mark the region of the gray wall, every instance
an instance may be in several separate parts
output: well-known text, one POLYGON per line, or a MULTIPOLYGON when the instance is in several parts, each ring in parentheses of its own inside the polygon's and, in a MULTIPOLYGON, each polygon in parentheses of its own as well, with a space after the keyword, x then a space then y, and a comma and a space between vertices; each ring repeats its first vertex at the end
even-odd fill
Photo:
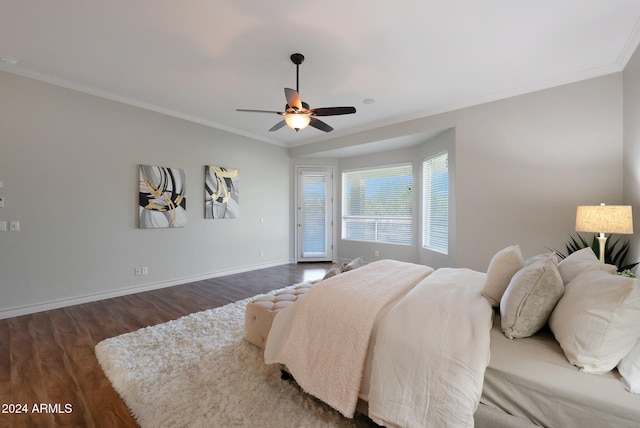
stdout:
POLYGON ((0 232, 0 318, 91 300, 288 262, 290 258, 290 162, 285 149, 163 115, 0 71, 0 179, 4 185, 0 192, 5 198, 5 207, 0 209, 0 220, 19 220, 20 232, 0 232), (174 229, 141 230, 136 228, 138 164, 151 164, 185 169, 187 174, 187 227, 174 229), (206 164, 240 168, 240 219, 204 220, 204 168, 206 164), (135 266, 148 266, 149 275, 134 276, 135 266))
POLYGON ((563 248, 569 234, 575 231, 576 205, 619 204, 623 202, 622 193, 622 102, 623 96, 622 73, 610 75, 491 103, 459 111, 456 118, 457 212, 457 231, 458 265, 484 270, 494 253, 507 245, 520 244, 525 258, 544 251, 548 247, 563 248))

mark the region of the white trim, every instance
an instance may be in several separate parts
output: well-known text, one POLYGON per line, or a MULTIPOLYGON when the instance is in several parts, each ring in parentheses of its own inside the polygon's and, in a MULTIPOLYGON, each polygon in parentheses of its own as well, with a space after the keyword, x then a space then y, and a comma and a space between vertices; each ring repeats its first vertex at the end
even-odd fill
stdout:
POLYGON ((187 277, 154 283, 137 285, 106 292, 102 292, 61 299, 52 300, 48 302, 22 306, 5 309, 0 309, 0 319, 5 319, 50 310, 122 296, 160 289, 173 286, 235 274, 293 263, 293 260, 280 260, 280 261, 225 270, 187 277))
POLYGON ((636 22, 636 23, 632 31, 619 55, 616 61, 616 66, 620 68, 620 71, 624 71, 629 61, 636 50, 640 41, 640 20, 636 22))

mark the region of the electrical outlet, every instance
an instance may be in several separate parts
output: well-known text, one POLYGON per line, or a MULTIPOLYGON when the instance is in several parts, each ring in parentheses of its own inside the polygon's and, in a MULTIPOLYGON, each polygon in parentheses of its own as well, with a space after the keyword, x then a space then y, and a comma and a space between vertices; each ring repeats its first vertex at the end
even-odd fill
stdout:
POLYGON ((9 230, 12 231, 19 231, 20 229, 20 225, 19 221, 10 221, 9 226, 9 230))
POLYGON ((0 232, 7 231, 7 222, 5 221, 0 221, 0 232))
POLYGON ((142 275, 147 275, 149 272, 148 267, 144 266, 143 268, 142 266, 142 275))
POLYGON ((380 254, 378 250, 376 250, 375 249, 374 254, 375 257, 379 257, 380 254))

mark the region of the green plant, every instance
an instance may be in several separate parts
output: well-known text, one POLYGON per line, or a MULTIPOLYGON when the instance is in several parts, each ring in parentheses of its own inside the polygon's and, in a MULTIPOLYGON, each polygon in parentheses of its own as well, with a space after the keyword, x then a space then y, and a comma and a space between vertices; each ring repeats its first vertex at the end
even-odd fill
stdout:
POLYGON ((636 276, 631 270, 627 269, 620 272, 619 270, 618 275, 631 278, 636 278, 636 276))
MULTIPOLYGON (((615 239, 609 237, 605 243, 604 256, 604 263, 611 264, 617 266, 618 272, 622 272, 635 268, 640 262, 629 264, 625 264, 626 259, 630 248, 630 240, 622 241, 622 236, 615 239)), ((570 254, 579 250, 589 247, 593 250, 596 256, 600 258, 600 253, 599 242, 597 238, 597 234, 594 235, 590 245, 579 233, 576 233, 577 238, 570 235, 570 239, 566 244, 566 255, 554 249, 559 258, 564 259, 570 254)))

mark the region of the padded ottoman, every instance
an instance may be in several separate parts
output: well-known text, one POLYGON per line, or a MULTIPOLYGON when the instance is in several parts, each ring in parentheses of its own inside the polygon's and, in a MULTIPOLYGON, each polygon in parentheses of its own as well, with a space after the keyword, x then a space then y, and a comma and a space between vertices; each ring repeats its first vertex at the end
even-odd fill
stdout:
POLYGON ((247 305, 245 316, 245 339, 251 343, 263 349, 265 348, 267 338, 274 319, 277 313, 293 304, 296 300, 307 292, 317 281, 305 282, 287 287, 268 294, 257 297, 247 305))

